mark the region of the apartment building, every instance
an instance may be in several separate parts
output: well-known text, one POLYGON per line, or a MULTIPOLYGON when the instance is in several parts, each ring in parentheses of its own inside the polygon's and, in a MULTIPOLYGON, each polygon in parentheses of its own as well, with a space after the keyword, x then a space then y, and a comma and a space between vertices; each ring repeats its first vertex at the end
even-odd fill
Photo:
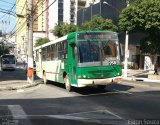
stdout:
POLYGON ((48 0, 48 2, 47 6, 49 6, 48 12, 46 16, 48 22, 46 23, 48 24, 46 32, 48 37, 49 37, 50 41, 51 40, 57 39, 56 38, 51 32, 57 24, 59 24, 63 22, 66 23, 72 23, 76 24, 77 21, 76 20, 77 15, 76 11, 77 13, 77 8, 78 0, 55 0, 57 1, 53 0, 48 0), (50 5, 54 2, 54 3, 51 7, 50 5))
MULTIPOLYGON (((16 16, 17 14, 16 23, 16 37, 17 51, 18 55, 24 59, 25 59, 27 55, 28 45, 28 25, 27 27, 28 20, 28 16, 27 12, 28 6, 28 0, 16 0, 16 16)), ((33 0, 33 13, 32 11, 33 17, 33 42, 34 40, 40 37, 45 37, 46 27, 46 14, 43 12, 46 8, 46 0, 33 0)))
POLYGON ((46 17, 48 10, 46 11, 47 0, 33 0, 33 45, 35 45, 36 40, 40 38, 46 37, 46 32, 47 22, 48 22, 46 18, 46 17))
POLYGON ((27 2, 25 1, 20 0, 16 0, 16 16, 17 14, 16 23, 16 37, 17 51, 17 55, 19 55, 19 57, 24 57, 26 55, 27 51, 27 26, 26 14, 27 10, 26 8, 27 6, 27 2))

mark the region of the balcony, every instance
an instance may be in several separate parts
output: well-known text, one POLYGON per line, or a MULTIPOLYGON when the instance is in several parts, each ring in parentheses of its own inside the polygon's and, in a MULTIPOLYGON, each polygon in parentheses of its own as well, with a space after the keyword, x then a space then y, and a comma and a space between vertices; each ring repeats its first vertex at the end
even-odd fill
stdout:
POLYGON ((70 14, 71 15, 75 15, 75 11, 71 11, 70 14))
POLYGON ((71 0, 71 4, 75 4, 75 0, 71 0))
POLYGON ((75 6, 70 6, 71 10, 75 10, 75 6))
POLYGON ((70 19, 70 22, 74 23, 75 21, 75 19, 70 19))

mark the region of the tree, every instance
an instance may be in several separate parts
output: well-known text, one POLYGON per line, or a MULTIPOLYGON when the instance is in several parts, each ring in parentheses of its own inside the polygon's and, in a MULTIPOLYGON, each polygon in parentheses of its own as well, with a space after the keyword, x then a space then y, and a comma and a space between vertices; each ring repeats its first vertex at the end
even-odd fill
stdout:
POLYGON ((0 46, 0 55, 7 54, 9 54, 10 50, 9 52, 9 47, 5 46, 0 46))
POLYGON ((130 33, 138 32, 142 32, 146 34, 146 37, 141 40, 140 43, 140 47, 142 51, 142 53, 149 53, 154 55, 156 54, 160 54, 160 15, 160 0, 136 0, 135 2, 131 3, 129 7, 125 8, 120 15, 119 26, 121 30, 126 31, 126 29, 130 33))
POLYGON ((113 31, 117 31, 118 28, 116 28, 118 27, 111 22, 113 21, 109 19, 105 19, 100 16, 95 15, 95 16, 92 17, 92 20, 88 21, 87 21, 84 23, 82 25, 80 29, 83 30, 106 30, 113 31))
POLYGON ((40 38, 36 40, 35 48, 36 47, 46 43, 50 41, 49 39, 45 37, 46 38, 40 38))
POLYGON ((56 37, 61 37, 67 35, 69 33, 74 32, 78 30, 78 27, 72 23, 70 24, 65 23, 61 23, 59 26, 58 23, 52 31, 53 35, 58 36, 56 37))

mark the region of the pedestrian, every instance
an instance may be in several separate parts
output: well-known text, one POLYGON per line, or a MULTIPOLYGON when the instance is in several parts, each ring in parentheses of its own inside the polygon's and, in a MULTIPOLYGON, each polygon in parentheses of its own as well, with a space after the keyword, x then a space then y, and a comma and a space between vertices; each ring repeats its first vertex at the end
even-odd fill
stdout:
POLYGON ((158 75, 158 64, 156 63, 154 67, 154 74, 158 75))

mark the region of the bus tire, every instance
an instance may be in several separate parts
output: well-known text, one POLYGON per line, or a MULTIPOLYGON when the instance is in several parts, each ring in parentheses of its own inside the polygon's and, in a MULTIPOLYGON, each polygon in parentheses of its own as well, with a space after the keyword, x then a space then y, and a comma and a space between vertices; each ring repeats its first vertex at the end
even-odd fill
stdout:
POLYGON ((49 82, 48 81, 46 77, 46 72, 44 72, 43 75, 43 81, 45 85, 49 82))
POLYGON ((68 76, 67 74, 64 78, 65 89, 70 92, 72 91, 72 86, 70 85, 68 76))

